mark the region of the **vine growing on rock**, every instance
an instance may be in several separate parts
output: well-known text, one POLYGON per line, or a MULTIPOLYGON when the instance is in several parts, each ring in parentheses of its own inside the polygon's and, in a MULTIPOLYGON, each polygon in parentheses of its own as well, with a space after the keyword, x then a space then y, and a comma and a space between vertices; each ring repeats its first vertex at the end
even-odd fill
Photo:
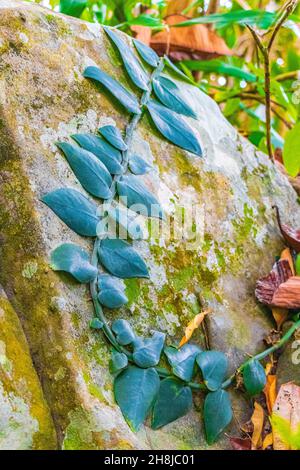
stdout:
MULTIPOLYGON (((123 278, 149 278, 148 268, 144 260, 130 242, 144 238, 135 213, 164 220, 165 216, 157 199, 144 185, 140 176, 152 170, 150 165, 131 151, 133 135, 145 112, 149 114, 154 125, 163 137, 199 158, 202 152, 198 136, 182 116, 197 120, 197 114, 186 101, 180 88, 170 77, 162 74, 165 67, 170 67, 180 76, 180 71, 165 58, 159 58, 154 51, 138 41, 133 41, 140 59, 115 30, 105 27, 105 32, 119 53, 129 78, 139 91, 136 96, 98 67, 90 66, 84 72, 84 76, 105 89, 122 105, 130 116, 124 136, 116 126, 108 125, 100 128, 97 134, 77 134, 72 136, 73 142, 61 142, 57 143, 83 188, 93 197, 103 200, 99 207, 79 191, 69 188, 62 188, 46 194, 42 200, 77 234, 94 239, 94 248, 91 256, 81 247, 71 243, 60 245, 51 253, 51 265, 54 270, 69 272, 78 282, 89 284, 94 308, 94 317, 90 323, 91 328, 102 331, 112 347, 110 370, 114 377, 114 388, 115 398, 127 422, 135 432, 151 413, 151 427, 157 429, 183 416, 191 409, 193 401, 192 392, 205 392, 204 419, 208 443, 213 443, 233 418, 230 397, 226 389, 235 379, 236 373, 227 378, 228 361, 224 353, 217 351, 202 351, 198 346, 187 343, 183 347, 165 346, 165 333, 155 331, 149 339, 137 336, 126 319, 116 319, 111 326, 104 316, 104 308, 117 309, 128 303, 123 278), (158 367, 163 353, 169 368, 158 367), (119 234, 111 233, 111 221, 119 234), (120 236, 126 232, 126 240, 120 236)), ((244 363, 238 370, 244 377, 244 385, 250 396, 261 392, 266 382, 265 370, 259 361, 278 348, 290 337, 297 325, 278 344, 244 363)))

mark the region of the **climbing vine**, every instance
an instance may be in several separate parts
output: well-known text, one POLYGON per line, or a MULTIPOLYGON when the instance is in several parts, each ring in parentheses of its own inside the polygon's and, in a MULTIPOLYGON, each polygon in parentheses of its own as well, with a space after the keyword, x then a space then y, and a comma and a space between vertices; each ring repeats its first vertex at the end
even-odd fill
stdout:
MULTIPOLYGON (((153 50, 134 39, 134 44, 140 59, 113 29, 105 27, 105 32, 119 53, 129 78, 139 91, 137 96, 128 90, 98 67, 92 66, 86 68, 83 75, 111 94, 125 109, 130 117, 124 136, 117 127, 109 125, 100 128, 97 134, 78 134, 71 136, 74 142, 61 142, 57 143, 81 185, 90 195, 103 201, 99 207, 79 191, 69 188, 62 188, 46 194, 42 200, 77 234, 95 239, 92 256, 81 247, 71 243, 62 244, 51 253, 51 265, 54 270, 68 272, 80 283, 89 284, 94 308, 94 317, 90 323, 91 328, 103 332, 112 348, 110 370, 114 377, 114 390, 115 398, 127 422, 134 431, 138 430, 147 417, 151 414, 151 427, 157 429, 183 416, 191 409, 193 401, 192 392, 206 392, 203 414, 208 444, 214 442, 232 419, 232 412, 230 396, 226 389, 235 379, 236 373, 227 378, 228 362, 226 355, 218 351, 202 351, 198 346, 188 343, 180 348, 165 345, 165 333, 155 331, 149 339, 137 336, 126 319, 117 319, 110 325, 104 314, 104 308, 117 309, 128 303, 123 278, 149 278, 148 266, 130 242, 144 238, 136 214, 165 220, 163 211, 155 196, 145 187, 139 176, 153 170, 149 164, 131 151, 133 136, 144 113, 148 113, 157 129, 163 137, 199 158, 202 152, 198 136, 182 116, 197 120, 197 114, 185 100, 180 88, 169 76, 162 75, 166 66, 178 74, 182 73, 166 58, 159 58, 153 50), (169 368, 158 367, 163 353, 169 368), (111 221, 118 230, 118 235, 111 233, 111 221), (126 240, 120 237, 121 230, 126 232, 126 240)), ((284 344, 299 325, 299 320, 278 344, 244 363, 237 372, 243 374, 245 390, 252 396, 261 392, 266 382, 265 370, 259 361, 284 344)))

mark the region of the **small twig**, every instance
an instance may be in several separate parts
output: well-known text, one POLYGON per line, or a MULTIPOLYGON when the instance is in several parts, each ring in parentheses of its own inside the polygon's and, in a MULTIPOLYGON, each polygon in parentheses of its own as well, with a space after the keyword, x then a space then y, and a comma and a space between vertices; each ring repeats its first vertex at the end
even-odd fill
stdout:
POLYGON ((281 16, 275 25, 270 39, 267 47, 269 52, 271 51, 273 44, 280 29, 288 17, 295 9, 297 5, 299 0, 290 0, 283 8, 283 12, 281 16))

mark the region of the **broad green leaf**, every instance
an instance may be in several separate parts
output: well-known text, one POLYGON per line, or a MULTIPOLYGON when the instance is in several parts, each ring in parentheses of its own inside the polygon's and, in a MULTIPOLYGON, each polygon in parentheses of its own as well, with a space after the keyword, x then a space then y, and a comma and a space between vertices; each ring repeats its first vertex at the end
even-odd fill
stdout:
POLYGON ((248 393, 252 396, 259 394, 264 388, 266 384, 266 376, 265 371, 263 367, 258 360, 252 360, 247 364, 243 370, 244 385, 248 393))
POLYGON ((112 374, 115 374, 126 368, 128 364, 128 359, 126 355, 115 350, 114 351, 113 349, 111 358, 109 364, 109 369, 112 374))
POLYGON ((120 278, 149 278, 149 275, 147 267, 144 261, 134 248, 130 244, 123 240, 119 239, 111 239, 107 238, 101 241, 98 252, 99 258, 100 261, 107 270, 112 274, 120 278))
POLYGON ((123 170, 121 165, 122 157, 120 151, 115 148, 108 143, 103 139, 95 135, 91 134, 77 134, 71 136, 81 147, 88 151, 93 153, 106 167, 112 175, 117 175, 122 174, 123 170))
POLYGON ((283 159, 284 165, 289 175, 293 177, 296 177, 300 171, 300 121, 286 134, 283 150, 283 159))
POLYGON ((132 51, 129 45, 122 40, 120 36, 111 29, 104 26, 104 30, 118 49, 127 72, 129 76, 133 82, 136 86, 144 91, 148 91, 149 78, 142 65, 132 51))
POLYGON ((229 395, 225 390, 220 389, 213 392, 208 393, 205 399, 204 406, 204 421, 206 433, 206 436, 208 444, 211 444, 215 442, 219 436, 232 420, 232 412, 231 403, 229 395))
POLYGON ((119 320, 114 321, 112 325, 112 331, 116 334, 116 338, 118 343, 124 346, 131 344, 135 339, 136 337, 133 331, 129 322, 123 319, 119 319, 119 320))
POLYGON ((102 329, 104 325, 102 324, 104 323, 99 320, 99 319, 95 317, 96 318, 93 318, 90 322, 90 328, 98 330, 102 329))
POLYGON ((261 29, 268 29, 272 25, 276 18, 276 14, 272 12, 265 11, 252 9, 253 10, 234 10, 228 13, 207 15, 191 19, 177 24, 172 26, 181 27, 189 26, 199 24, 216 24, 217 27, 222 27, 234 24, 251 25, 255 25, 261 29))
POLYGON ((226 101, 225 109, 224 107, 223 113, 225 117, 229 117, 239 110, 240 104, 240 98, 231 98, 226 101))
POLYGON ((257 81, 257 77, 253 74, 242 69, 226 63, 220 60, 216 59, 215 60, 205 61, 190 60, 182 61, 182 65, 183 64, 193 71, 198 71, 213 72, 218 73, 224 75, 232 76, 237 78, 246 80, 248 82, 253 82, 257 81))
POLYGON ((71 243, 66 243, 61 245, 51 252, 51 268, 56 271, 62 271, 70 273, 75 279, 82 283, 88 283, 95 279, 98 272, 97 268, 91 265, 89 258, 89 254, 81 247, 71 243))
POLYGON ((148 27, 155 28, 163 27, 163 24, 160 18, 156 17, 146 14, 142 14, 134 18, 127 22, 130 26, 135 25, 144 26, 148 27))
POLYGON ((127 209, 122 209, 119 207, 110 207, 107 211, 109 216, 119 225, 119 237, 123 239, 126 232, 132 240, 138 240, 143 239, 144 235, 141 227, 136 218, 131 215, 127 209), (125 232, 125 233, 122 233, 122 229, 125 232))
POLYGON ((56 144, 63 152, 76 177, 87 192, 96 197, 104 199, 110 198, 112 194, 110 190, 110 187, 112 183, 112 178, 105 165, 94 155, 90 152, 80 147, 64 142, 56 144))
POLYGON ((121 151, 125 151, 127 150, 127 146, 124 141, 122 137, 121 133, 117 127, 112 125, 107 125, 99 128, 99 133, 113 146, 117 149, 121 151))
POLYGON ((182 117, 173 111, 153 100, 150 100, 147 106, 152 119, 156 127, 163 136, 170 141, 180 147, 199 156, 202 156, 202 150, 198 139, 191 126, 184 121, 182 117))
POLYGON ((140 367, 145 368, 155 366, 159 363, 160 357, 164 344, 165 338, 165 334, 160 332, 155 331, 152 337, 144 339, 137 337, 133 343, 133 359, 136 364, 140 367))
POLYGON ((142 369, 135 366, 130 366, 119 374, 114 381, 114 392, 116 401, 121 409, 124 417, 131 429, 136 432, 147 417, 151 409, 159 391, 160 383, 159 377, 157 372, 154 368, 142 369))
POLYGON ((114 277, 107 274, 100 274, 98 277, 98 285, 99 291, 98 298, 101 304, 107 307, 112 309, 121 307, 126 304, 128 300, 125 294, 125 286, 124 282, 119 279, 114 277))
POLYGON ((176 84, 175 82, 168 78, 160 76, 153 80, 153 89, 156 96, 163 104, 172 110, 179 114, 182 114, 189 117, 197 118, 196 114, 190 106, 190 105, 186 103, 185 99, 181 90, 176 84))
POLYGON ((117 191, 119 196, 123 198, 122 201, 128 208, 132 210, 148 217, 157 217, 163 219, 164 217, 163 211, 158 201, 140 181, 140 179, 135 176, 130 175, 121 177, 117 184, 117 191))
POLYGON ((70 188, 62 188, 44 195, 41 201, 51 208, 56 215, 67 225, 74 231, 80 235, 94 237, 97 233, 97 225, 99 222, 97 215, 97 206, 78 191, 70 188))
POLYGON ((146 63, 152 67, 157 67, 159 62, 159 57, 154 50, 142 42, 136 39, 133 40, 133 41, 136 48, 139 54, 146 63))
POLYGON ((220 388, 225 378, 226 373, 228 368, 228 361, 226 357, 222 352, 214 351, 204 351, 198 355, 196 360, 201 370, 204 382, 209 390, 214 391, 220 388))
POLYGON ((130 157, 129 162, 129 168, 132 173, 136 175, 141 175, 145 174, 153 169, 153 167, 151 166, 143 159, 138 155, 134 154, 130 157))
POLYGON ((181 70, 166 56, 164 56, 164 61, 168 68, 172 70, 172 72, 184 81, 190 84, 195 85, 195 82, 181 70))
POLYGON ((161 381, 158 396, 153 409, 151 428, 157 429, 172 422, 185 415, 186 415, 193 405, 192 394, 191 388, 175 378, 171 377, 161 381))
POLYGON ((136 97, 126 89, 114 79, 104 72, 98 68, 94 66, 90 66, 85 69, 83 76, 86 78, 89 78, 103 85, 125 108, 129 112, 135 114, 140 114, 139 104, 136 97))
POLYGON ((173 347, 167 347, 163 350, 172 368, 173 373, 178 377, 187 382, 191 381, 193 377, 195 370, 195 363, 197 355, 202 351, 198 346, 189 344, 185 344, 181 349, 177 349, 173 347))
POLYGON ((60 12, 67 15, 79 18, 83 12, 87 5, 87 0, 60 0, 60 12))

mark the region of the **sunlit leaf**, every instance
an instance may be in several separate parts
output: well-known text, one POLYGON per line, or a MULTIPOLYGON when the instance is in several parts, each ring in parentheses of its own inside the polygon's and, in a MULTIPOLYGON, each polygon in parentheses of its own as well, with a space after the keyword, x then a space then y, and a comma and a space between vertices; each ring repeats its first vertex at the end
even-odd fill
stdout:
POLYGON ((63 152, 76 177, 87 192, 96 197, 104 199, 110 198, 112 194, 110 190, 110 187, 112 183, 112 178, 105 165, 95 156, 90 152, 80 147, 64 142, 56 144, 63 152))
POLYGON ((142 369, 135 366, 130 366, 116 377, 114 384, 114 392, 116 400, 121 409, 121 410, 126 421, 133 431, 138 431, 141 425, 147 417, 157 396, 160 386, 160 382, 158 374, 154 368, 142 369))
POLYGON ((79 18, 86 7, 87 5, 87 0, 60 0, 60 12, 70 16, 78 17, 79 18))
POLYGON ((216 59, 214 60, 206 61, 190 60, 182 61, 183 64, 193 71, 198 71, 213 72, 218 73, 224 75, 232 76, 251 83, 256 81, 257 77, 253 74, 241 68, 230 65, 220 60, 216 59))
POLYGON ((149 278, 148 269, 144 261, 135 249, 130 244, 123 240, 119 239, 112 239, 106 238, 101 241, 98 252, 99 258, 100 261, 107 270, 112 274, 120 278, 149 278))
POLYGON ((85 69, 83 76, 86 78, 89 78, 103 85, 125 108, 128 112, 136 114, 140 114, 139 104, 135 96, 126 89, 114 79, 104 72, 98 68, 94 66, 90 66, 85 69))
POLYGON ((61 188, 45 195, 42 199, 43 202, 51 208, 60 219, 74 231, 80 235, 94 237, 97 233, 97 224, 99 223, 99 219, 97 216, 97 206, 78 191, 70 188, 61 188))
POLYGON ((290 176, 296 177, 300 171, 300 123, 299 121, 286 135, 283 150, 283 157, 284 165, 286 169, 290 176))
POLYGON ((116 33, 111 29, 107 27, 103 27, 106 33, 117 47, 119 51, 123 61, 125 67, 128 74, 133 82, 136 86, 146 92, 148 89, 149 78, 142 65, 132 51, 128 44, 121 39, 120 35, 116 33))
POLYGON ((274 441, 274 450, 300 450, 300 387, 291 382, 286 384, 281 385, 276 401, 273 408, 273 413, 271 419, 274 441))
POLYGON ((173 111, 151 99, 147 106, 152 119, 159 132, 167 139, 178 146, 198 156, 202 156, 202 151, 199 140, 191 126, 185 122, 182 117, 173 111))
POLYGON ((82 283, 87 283, 91 281, 96 277, 98 270, 90 262, 90 255, 81 247, 71 243, 66 243, 61 245, 51 252, 51 268, 56 271, 62 271, 70 273, 75 279, 82 283))
POLYGON ((169 423, 170 423, 187 414, 192 407, 193 402, 192 399, 192 392, 189 386, 187 386, 182 382, 176 378, 170 377, 161 381, 157 399, 154 405, 151 426, 153 429, 157 429, 169 423))

